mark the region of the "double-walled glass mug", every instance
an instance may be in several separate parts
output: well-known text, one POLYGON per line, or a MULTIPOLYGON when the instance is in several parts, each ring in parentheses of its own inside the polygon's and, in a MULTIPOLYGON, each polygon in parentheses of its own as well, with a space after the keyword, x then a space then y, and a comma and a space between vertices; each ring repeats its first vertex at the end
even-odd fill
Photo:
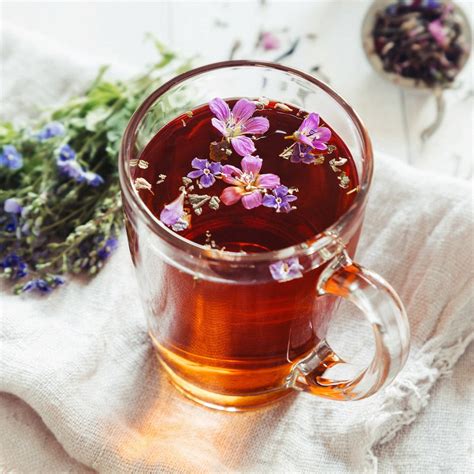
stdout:
MULTIPOLYGON (((372 148, 366 129, 350 106, 328 86, 309 75, 280 65, 253 61, 228 61, 198 68, 172 79, 149 96, 134 114, 124 134, 119 161, 120 178, 128 239, 151 337, 160 361, 176 387, 188 397, 210 407, 231 410, 253 408, 276 400, 296 390, 336 400, 356 400, 370 396, 392 381, 405 363, 409 348, 409 327, 403 306, 394 290, 379 276, 352 261, 361 229, 373 168, 372 148), (206 103, 215 97, 261 97, 261 95, 309 111, 317 111, 341 138, 351 151, 359 179, 359 190, 350 208, 326 230, 304 242, 281 250, 258 253, 235 253, 209 248, 185 239, 162 224, 140 198, 133 185, 132 159, 136 162, 147 145, 160 129, 179 115, 206 103), (347 364, 332 351, 325 338, 341 297, 347 299, 361 310, 373 331, 375 354, 364 370, 350 378, 333 379, 326 372, 333 367, 347 364), (272 276, 272 268, 291 265, 298 261, 298 278, 276 281, 272 276)), ((166 160, 167 156, 155 156, 155 160, 166 160)))

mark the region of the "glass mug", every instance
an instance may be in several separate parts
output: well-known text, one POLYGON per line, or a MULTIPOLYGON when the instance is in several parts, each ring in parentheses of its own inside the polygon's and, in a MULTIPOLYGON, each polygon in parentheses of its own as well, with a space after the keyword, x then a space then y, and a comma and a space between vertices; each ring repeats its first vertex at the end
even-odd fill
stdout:
POLYGON ((403 305, 394 290, 380 276, 352 262, 361 229, 372 174, 373 160, 371 143, 364 125, 349 105, 326 85, 309 75, 281 65, 254 61, 227 61, 198 68, 175 77, 150 95, 133 115, 123 137, 119 161, 120 177, 127 234, 151 337, 161 363, 176 387, 189 398, 210 407, 234 411, 257 407, 276 400, 296 390, 336 400, 356 400, 370 396, 392 381, 405 363, 409 348, 409 326, 403 305), (304 242, 285 249, 255 254, 239 254, 208 248, 185 239, 168 229, 149 210, 133 187, 133 171, 128 163, 137 159, 158 130, 176 117, 217 97, 260 97, 261 95, 309 111, 317 111, 349 147, 359 175, 359 191, 350 208, 325 231, 304 242), (348 365, 334 353, 325 340, 329 325, 340 300, 346 298, 361 310, 372 328, 375 342, 375 355, 365 369, 352 378, 332 379, 325 372, 337 365, 348 365), (302 267, 300 278, 275 282, 270 271, 272 265, 289 265, 296 260, 302 267))

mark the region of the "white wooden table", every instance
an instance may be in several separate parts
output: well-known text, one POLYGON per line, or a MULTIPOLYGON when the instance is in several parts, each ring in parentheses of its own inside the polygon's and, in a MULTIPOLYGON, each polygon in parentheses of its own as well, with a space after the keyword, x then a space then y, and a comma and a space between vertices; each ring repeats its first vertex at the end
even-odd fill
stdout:
MULTIPOLYGON (((254 49, 258 32, 262 30, 278 32, 284 30, 281 50, 285 50, 295 38, 300 37, 301 41, 294 55, 286 60, 286 64, 309 72, 317 64, 330 81, 330 85, 353 105, 366 123, 376 148, 416 167, 466 179, 473 178, 472 104, 473 72, 471 59, 461 77, 462 87, 446 94, 448 105, 444 122, 440 130, 424 145, 420 139, 420 133, 433 119, 435 111, 434 99, 418 93, 403 91, 379 78, 371 69, 361 47, 360 28, 369 0, 314 0, 305 2, 289 1, 272 2, 248 1, 218 2, 213 1, 103 2, 8 2, 3 4, 3 23, 16 25, 44 35, 63 46, 71 47, 78 55, 99 57, 103 63, 120 63, 140 68, 155 57, 152 43, 143 41, 145 33, 149 31, 166 44, 185 55, 199 55, 198 62, 211 62, 227 59, 235 41, 240 39, 241 45, 234 57, 273 60, 281 51, 262 52, 254 49), (306 38, 308 33, 316 35, 316 39, 306 38)), ((473 1, 463 1, 463 5, 469 16, 473 18, 473 1)))

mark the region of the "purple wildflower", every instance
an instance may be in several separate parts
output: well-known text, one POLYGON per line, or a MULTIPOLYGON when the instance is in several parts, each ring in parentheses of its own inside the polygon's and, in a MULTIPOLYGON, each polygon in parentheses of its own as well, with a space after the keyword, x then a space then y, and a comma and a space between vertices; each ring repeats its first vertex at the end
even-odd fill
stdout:
POLYGON ((282 212, 289 213, 292 209, 291 202, 297 200, 297 196, 290 193, 288 187, 280 185, 272 190, 272 194, 264 194, 263 199, 262 205, 266 207, 270 207, 276 209, 276 213, 282 212))
POLYGON ((222 169, 222 165, 217 162, 210 162, 209 160, 205 159, 194 158, 191 163, 192 167, 196 170, 188 173, 187 176, 188 178, 195 179, 200 178, 199 182, 204 188, 208 188, 214 184, 216 180, 215 176, 220 174, 222 169))
POLYGON ((312 152, 313 148, 307 145, 296 142, 294 145, 292 153, 290 160, 293 163, 299 163, 310 164, 314 162, 315 157, 312 152))
POLYGON ((78 162, 74 160, 62 161, 58 160, 57 163, 58 168, 61 173, 69 178, 73 179, 77 182, 80 183, 84 181, 84 170, 78 162))
POLYGON ((103 184, 104 180, 101 176, 96 173, 89 171, 83 173, 83 177, 87 184, 93 187, 97 187, 103 184))
POLYGON ((263 32, 260 37, 260 44, 265 51, 268 51, 278 49, 280 46, 280 40, 273 33, 269 32, 263 32))
POLYGON ((38 278, 39 279, 33 279, 28 282, 22 287, 21 292, 28 292, 36 290, 37 291, 44 294, 52 291, 52 287, 48 283, 46 280, 38 278))
POLYGON ((13 253, 6 256, 0 263, 0 268, 2 268, 4 272, 10 274, 10 278, 17 280, 22 278, 26 276, 28 272, 27 271, 27 264, 23 261, 21 257, 13 253))
POLYGON ((300 278, 303 276, 302 271, 304 267, 299 263, 298 257, 291 257, 291 258, 271 264, 269 267, 269 269, 273 279, 279 281, 288 281, 296 278, 300 278))
POLYGON ((259 174, 263 160, 256 156, 245 156, 241 161, 242 170, 230 165, 226 165, 222 167, 223 182, 234 185, 224 189, 220 197, 221 201, 226 205, 233 205, 242 199, 242 205, 247 209, 252 209, 262 205, 262 193, 269 189, 273 189, 280 184, 280 179, 277 175, 269 173, 267 174, 259 174))
POLYGON ((5 200, 4 205, 4 210, 6 213, 17 214, 21 214, 21 213, 23 209, 19 202, 14 198, 9 198, 5 200))
POLYGON ((65 161, 74 160, 76 156, 75 152, 70 145, 66 144, 59 149, 58 157, 57 161, 65 161))
POLYGON ((0 155, 0 167, 4 167, 9 168, 15 170, 22 168, 23 162, 22 156, 16 149, 13 145, 6 145, 3 147, 3 151, 0 155))
POLYGON ((97 252, 97 255, 100 260, 105 260, 110 256, 113 251, 117 249, 118 245, 118 239, 112 237, 108 239, 107 240, 104 246, 100 248, 97 252))
POLYGON ((292 136, 288 137, 293 139, 298 143, 302 144, 314 149, 323 150, 327 150, 327 143, 331 137, 331 131, 326 127, 319 127, 320 118, 318 114, 314 113, 310 113, 303 121, 298 129, 292 136))
POLYGON ((182 231, 189 227, 190 221, 190 217, 188 213, 184 210, 184 203, 185 193, 181 192, 179 196, 175 200, 168 204, 164 206, 164 208, 160 214, 160 220, 166 225, 170 227, 177 232, 182 231))
POLYGON ((243 157, 252 154, 255 150, 255 146, 251 138, 244 135, 259 135, 265 133, 269 127, 269 122, 267 118, 263 117, 252 117, 256 109, 256 104, 246 99, 241 99, 236 103, 231 111, 227 103, 220 98, 215 98, 209 102, 210 109, 215 116, 212 120, 212 124, 231 144, 236 153, 243 157))
POLYGON ((65 133, 65 129, 63 125, 59 122, 51 122, 46 125, 37 135, 38 141, 43 141, 59 136, 63 135, 65 133))

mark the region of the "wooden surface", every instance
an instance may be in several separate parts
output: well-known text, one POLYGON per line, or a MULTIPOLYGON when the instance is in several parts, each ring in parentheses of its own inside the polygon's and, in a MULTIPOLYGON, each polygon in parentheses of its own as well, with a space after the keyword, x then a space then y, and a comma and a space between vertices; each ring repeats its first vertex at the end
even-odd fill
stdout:
MULTIPOLYGON (((242 43, 234 57, 272 60, 287 49, 296 38, 301 38, 294 54, 283 63, 310 72, 313 66, 319 66, 325 80, 357 110, 368 127, 376 149, 419 168, 465 179, 473 179, 473 61, 469 62, 460 78, 461 86, 457 89, 446 93, 447 111, 442 127, 427 143, 422 143, 419 135, 434 117, 435 103, 434 98, 418 92, 403 91, 380 78, 373 72, 363 53, 360 37, 361 22, 370 2, 366 0, 314 0, 303 2, 291 1, 279 2, 237 1, 231 2, 191 1, 157 2, 30 2, 4 2, 2 6, 2 23, 17 25, 32 32, 41 34, 65 47, 69 47, 79 56, 94 56, 104 63, 119 63, 139 68, 154 58, 153 45, 144 41, 145 32, 149 32, 184 55, 199 55, 197 62, 202 63, 227 59, 236 40, 242 43), (276 32, 281 36, 281 48, 277 51, 264 52, 254 49, 258 33, 262 30, 276 32)), ((473 1, 460 2, 473 22, 473 1)))

